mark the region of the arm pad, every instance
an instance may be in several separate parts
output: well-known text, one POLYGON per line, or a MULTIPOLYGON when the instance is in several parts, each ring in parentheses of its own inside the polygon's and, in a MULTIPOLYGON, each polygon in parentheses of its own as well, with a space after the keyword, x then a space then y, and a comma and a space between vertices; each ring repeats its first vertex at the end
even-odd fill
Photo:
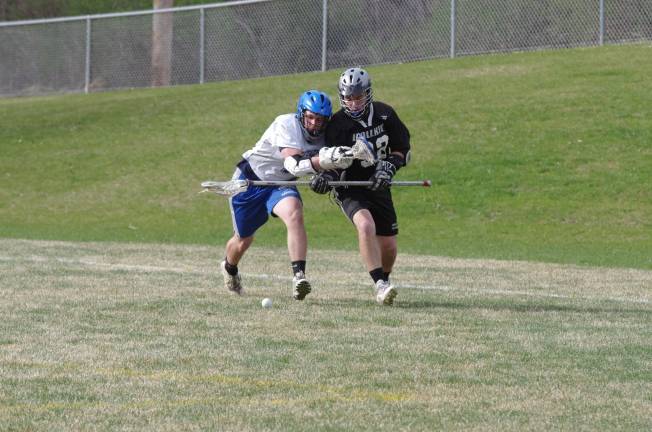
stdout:
POLYGON ((389 154, 385 159, 385 161, 390 163, 395 166, 395 171, 398 171, 398 169, 405 165, 405 159, 400 156, 396 154, 389 154))
POLYGON ((312 165, 310 158, 305 156, 299 155, 294 155, 284 159, 284 168, 291 174, 296 177, 300 177, 315 174, 316 172, 312 165))

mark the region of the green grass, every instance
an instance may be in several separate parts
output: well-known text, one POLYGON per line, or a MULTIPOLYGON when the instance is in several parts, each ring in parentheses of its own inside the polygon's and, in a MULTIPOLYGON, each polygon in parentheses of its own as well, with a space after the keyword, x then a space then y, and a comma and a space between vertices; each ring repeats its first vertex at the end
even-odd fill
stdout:
POLYGON ((241 266, 247 296, 229 296, 215 270, 216 249, 209 246, 42 242, 0 239, 0 272, 2 279, 0 302, 0 430, 239 430, 319 431, 474 430, 494 431, 551 430, 650 430, 652 401, 650 290, 652 271, 592 268, 532 263, 449 259, 401 254, 395 280, 400 292, 392 309, 374 303, 370 280, 361 267, 357 253, 331 250, 313 251, 310 273, 315 290, 303 303, 290 298, 290 273, 283 248, 254 248, 241 266), (270 310, 259 305, 263 296, 274 299, 270 310))
MULTIPOLYGON (((393 104, 412 132, 413 163, 398 173, 400 179, 430 178, 435 186, 430 190, 402 189, 394 192, 400 222, 400 250, 413 253, 463 257, 481 257, 652 269, 652 116, 650 110, 652 46, 637 45, 463 58, 371 67, 376 98, 393 104)), ((232 233, 226 200, 196 193, 202 180, 228 179, 240 154, 252 146, 276 115, 293 111, 298 95, 307 88, 320 88, 333 95, 339 71, 335 71, 195 86, 80 95, 0 100, 0 237, 12 238, 173 243, 222 245, 232 233)), ((349 223, 325 197, 304 192, 311 248, 356 250, 356 237, 349 223)), ((283 247, 286 233, 276 220, 259 231, 257 243, 283 247)))

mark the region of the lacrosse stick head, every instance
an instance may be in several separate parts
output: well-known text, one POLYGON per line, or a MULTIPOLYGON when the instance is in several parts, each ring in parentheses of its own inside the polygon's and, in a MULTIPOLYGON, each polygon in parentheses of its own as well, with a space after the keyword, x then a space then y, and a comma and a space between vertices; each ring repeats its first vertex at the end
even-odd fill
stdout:
POLYGON ((373 145, 364 137, 361 137, 356 140, 355 144, 350 148, 354 158, 368 163, 370 165, 376 163, 378 159, 373 145))
POLYGON ((205 181, 201 183, 201 187, 204 189, 200 192, 210 192, 214 193, 218 195, 227 196, 233 196, 237 194, 245 191, 248 189, 249 183, 247 180, 232 180, 223 182, 219 181, 205 181))

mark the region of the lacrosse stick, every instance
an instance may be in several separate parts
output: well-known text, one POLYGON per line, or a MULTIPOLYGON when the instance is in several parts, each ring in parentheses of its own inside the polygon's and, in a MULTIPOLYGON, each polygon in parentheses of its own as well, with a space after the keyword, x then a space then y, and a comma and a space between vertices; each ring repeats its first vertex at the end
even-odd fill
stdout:
MULTIPOLYGON (((310 181, 268 181, 241 179, 240 180, 220 181, 205 181, 200 184, 203 189, 200 193, 205 192, 211 192, 218 195, 229 196, 233 196, 245 191, 251 186, 306 186, 310 184, 310 181)), ((329 181, 329 185, 337 187, 340 186, 359 186, 367 187, 372 185, 373 181, 329 181)), ((392 181, 391 186, 414 186, 431 187, 431 180, 421 180, 419 181, 392 181)))
POLYGON ((359 138, 347 153, 348 154, 352 155, 354 159, 358 159, 372 164, 377 162, 377 156, 372 144, 371 144, 364 138, 359 138))

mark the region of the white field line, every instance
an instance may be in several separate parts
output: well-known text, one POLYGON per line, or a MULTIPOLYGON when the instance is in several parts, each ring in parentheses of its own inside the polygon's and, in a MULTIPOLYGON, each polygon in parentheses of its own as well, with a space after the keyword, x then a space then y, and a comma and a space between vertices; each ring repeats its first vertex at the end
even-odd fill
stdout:
POLYGON ((39 263, 56 262, 64 264, 74 264, 92 267, 106 268, 110 271, 117 270, 121 270, 143 272, 164 272, 188 274, 206 274, 211 272, 210 270, 202 271, 192 270, 176 267, 168 267, 141 265, 117 264, 105 263, 91 260, 81 259, 57 258, 38 256, 33 255, 29 257, 17 258, 4 256, 0 256, 0 261, 9 262, 32 262, 39 263))
MULTIPOLYGON (((33 256, 20 258, 0 256, 0 261, 9 262, 30 262, 39 263, 54 262, 106 269, 111 272, 117 270, 150 273, 158 272, 167 273, 204 275, 216 273, 218 267, 212 268, 207 267, 201 270, 186 268, 167 266, 136 265, 117 263, 105 263, 92 260, 50 257, 31 255, 33 256)), ((605 301, 642 304, 650 304, 649 300, 639 298, 572 296, 552 293, 474 288, 463 288, 447 286, 402 283, 396 284, 396 288, 431 291, 473 293, 489 295, 533 297, 576 300, 580 299, 594 301, 605 301)), ((242 276, 249 279, 264 280, 291 281, 292 277, 287 277, 262 273, 243 273, 242 276)), ((353 281, 341 282, 319 278, 312 278, 313 280, 337 286, 370 286, 371 282, 366 283, 353 281)))

